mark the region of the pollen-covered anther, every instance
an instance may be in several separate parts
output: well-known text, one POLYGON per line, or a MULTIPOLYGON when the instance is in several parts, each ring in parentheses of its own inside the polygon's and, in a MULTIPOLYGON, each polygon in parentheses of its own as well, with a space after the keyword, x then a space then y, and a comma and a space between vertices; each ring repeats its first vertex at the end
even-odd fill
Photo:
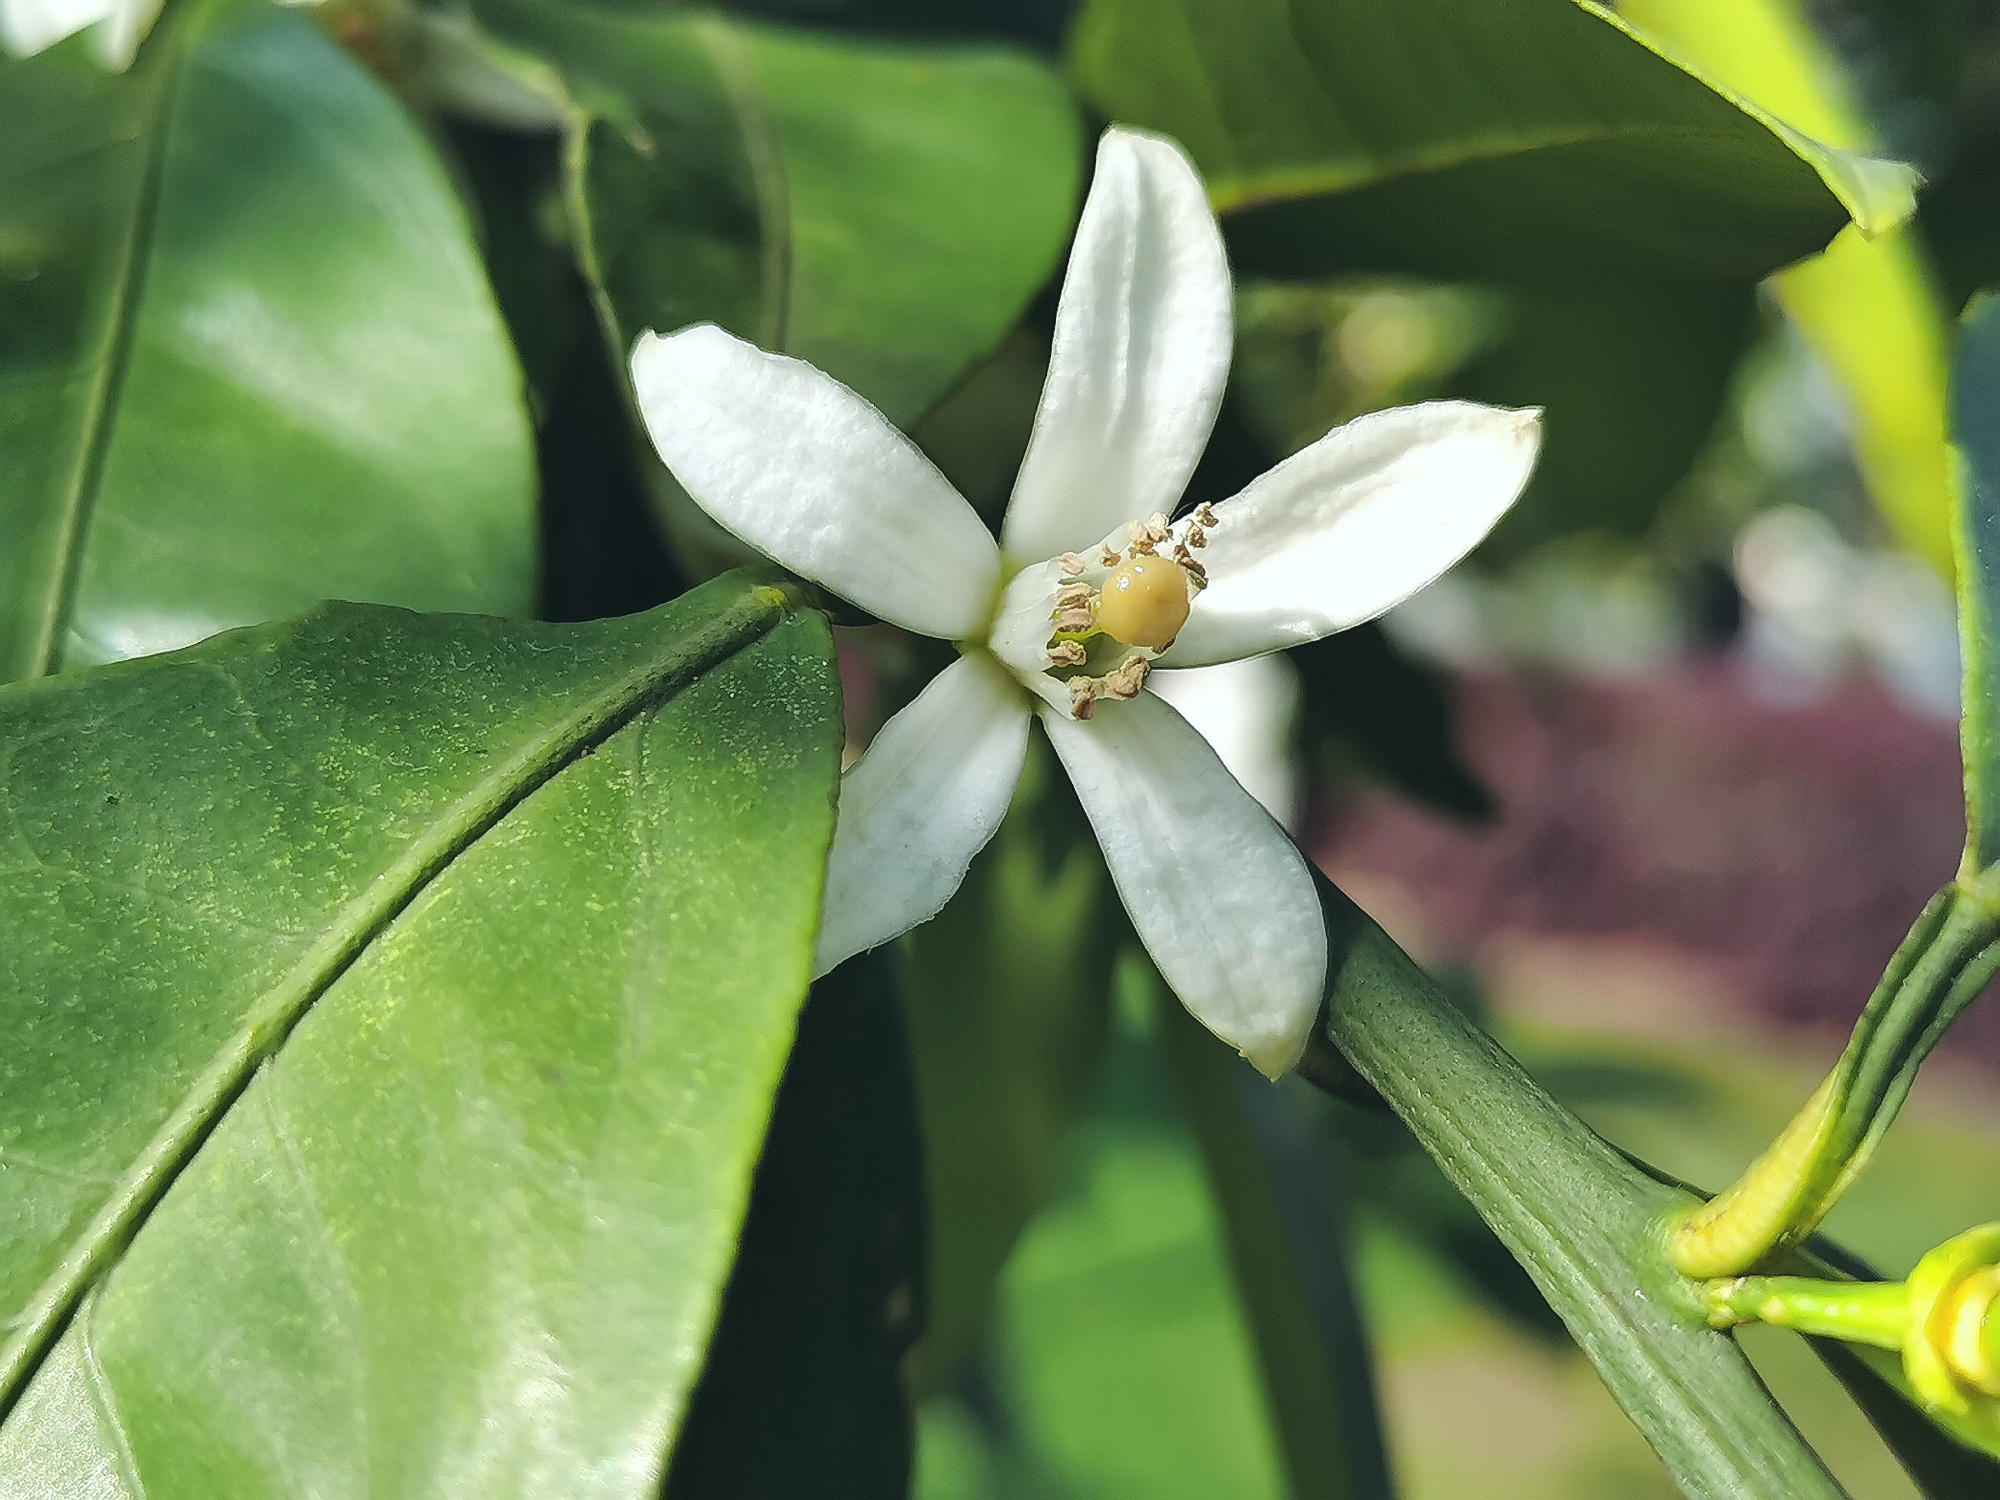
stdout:
POLYGON ((1099 550, 1099 563, 1106 568, 1116 567, 1122 559, 1122 555, 1107 544, 1101 544, 1099 550))
POLYGON ((1208 581, 1205 569, 1191 554, 1185 544, 1177 544, 1172 560, 1189 575, 1197 589, 1206 587, 1208 581))
POLYGON ((1082 645, 1075 641, 1060 641, 1048 648, 1047 655, 1050 665, 1056 667, 1082 665, 1086 659, 1086 653, 1082 645))
POLYGON ((1073 608, 1087 605, 1094 592, 1087 583, 1073 582, 1059 585, 1055 593, 1055 606, 1060 610, 1073 608))
POLYGON ((1077 720, 1089 720, 1092 716, 1097 689, 1096 680, 1086 677, 1070 679, 1068 686, 1071 697, 1071 717, 1077 720))
POLYGON ((1142 523, 1135 521, 1127 524, 1128 552, 1131 558, 1153 555, 1155 549, 1155 544, 1148 528, 1142 523))
POLYGON ((1059 570, 1066 576, 1075 577, 1083 573, 1088 565, 1087 560, 1079 554, 1071 552, 1062 554, 1058 561, 1059 570))
POLYGON ((1054 615, 1054 630, 1056 634, 1075 635, 1088 635, 1098 627, 1090 607, 1086 604, 1062 609, 1054 615))
POLYGON ((1125 701, 1136 697, 1142 689, 1150 667, 1147 658, 1135 654, 1101 679, 1101 690, 1104 696, 1116 700, 1125 701))
POLYGON ((1114 569, 1103 585, 1096 613, 1096 627, 1126 645, 1162 651, 1178 635, 1190 612, 1190 572, 1172 559, 1148 555, 1134 557, 1114 569))
POLYGON ((1198 504, 1193 510, 1193 520, 1198 526, 1214 530, 1218 523, 1218 518, 1212 507, 1207 501, 1198 504))
POLYGON ((1170 539, 1171 533, 1165 513, 1156 512, 1146 521, 1145 532, 1148 540, 1157 545, 1170 539))
POLYGON ((1206 532, 1201 525, 1192 523, 1187 527, 1184 537, 1184 545, 1189 548, 1198 549, 1205 547, 1207 540, 1206 532))

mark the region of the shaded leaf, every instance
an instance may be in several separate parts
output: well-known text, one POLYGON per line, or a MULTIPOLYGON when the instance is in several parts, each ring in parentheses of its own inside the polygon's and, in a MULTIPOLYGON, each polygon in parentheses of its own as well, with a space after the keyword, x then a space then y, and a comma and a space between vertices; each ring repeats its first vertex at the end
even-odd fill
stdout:
POLYGON ((1374 1387, 1372 1357, 1346 1264, 1345 1229, 1326 1204, 1326 1172, 1313 1123, 1297 1115, 1276 1089, 1198 1024, 1156 976, 1149 973, 1163 1051, 1198 1141, 1228 1243, 1233 1276, 1261 1359, 1265 1394, 1284 1454, 1293 1500, 1386 1497, 1393 1493, 1374 1387))
POLYGON ((11 1042, 0 1063, 0 1473, 18 1492, 61 1493, 79 1464, 124 1495, 533 1494, 651 1496, 701 1357, 806 979, 837 775, 840 713, 825 622, 737 576, 634 619, 570 628, 339 605, 168 656, 0 692, 9 833, 0 878, 0 1022, 11 1042))
MULTIPOLYGON (((1780 273, 1772 284, 1777 297, 1838 384, 1852 421, 1855 456, 1877 506, 1905 546, 1950 576, 1950 478, 1945 435, 1946 335, 1944 315, 1915 233, 1899 229, 1870 240, 1850 227, 1820 256, 1780 273)), ((1837 61, 1820 42, 1798 0, 1671 0, 1625 0, 1620 13, 1722 84, 1744 95, 1814 139, 1851 149, 1868 149, 1873 134, 1845 93, 1837 61)))
POLYGON ((734 1272, 665 1494, 704 1500, 812 1495, 897 1496, 908 1491, 913 1436, 908 1354, 921 1327, 924 1233, 922 1165, 902 1005, 894 983, 894 955, 885 952, 853 958, 815 985, 779 1092, 734 1272))
POLYGON ((898 423, 909 424, 1002 335, 1051 271, 1070 226, 1081 154, 1074 111, 1055 76, 1026 57, 990 47, 924 47, 818 36, 711 16, 626 16, 535 0, 482 0, 478 14, 497 34, 552 61, 588 115, 572 144, 572 198, 585 266, 599 293, 605 330, 620 360, 639 332, 711 320, 766 347, 798 355, 854 387, 898 423))
POLYGON ((931 1208, 931 1314, 923 1373, 933 1385, 950 1381, 985 1329, 998 1276, 1023 1228, 1057 1195, 1068 1131, 1088 1105, 1107 1032, 1111 969, 1123 916, 1071 786, 1038 728, 1009 814, 945 910, 907 938, 906 988, 931 1208))
POLYGON ((172 648, 336 596, 439 609, 526 613, 534 591, 533 470, 518 373, 452 189, 425 140, 376 82, 305 19, 256 2, 194 0, 172 7, 129 74, 106 75, 80 37, 33 59, 0 63, 0 635, 0 678, 172 648))
POLYGON ((1169 131, 1183 141, 1205 173, 1241 269, 1302 276, 1346 267, 1474 276, 1547 270, 1549 263, 1749 280, 1821 247, 1851 215, 1873 233, 1908 214, 1913 180, 1906 169, 1829 150, 1729 98, 1640 41, 1599 5, 1556 0, 1530 5, 1482 0, 1089 0, 1072 32, 1071 61, 1087 95, 1109 117, 1169 131))

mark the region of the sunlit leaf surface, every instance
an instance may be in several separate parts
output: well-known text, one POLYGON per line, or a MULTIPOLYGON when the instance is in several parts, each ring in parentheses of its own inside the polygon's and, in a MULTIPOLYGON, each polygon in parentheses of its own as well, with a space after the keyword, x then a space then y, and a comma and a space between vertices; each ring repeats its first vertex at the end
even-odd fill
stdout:
POLYGON ((192 0, 171 9, 129 74, 105 74, 83 36, 27 61, 0 61, 0 678, 181 647, 209 634, 341 597, 436 609, 527 613, 535 585, 532 458, 517 368, 446 174, 415 125, 360 66, 301 16, 240 0, 192 0))
POLYGON ((341 605, 150 661, 18 687, 0 695, 9 830, 0 867, 0 1024, 10 1041, 0 1060, 0 1493, 131 1496, 508 1495, 652 1496, 700 1361, 805 984, 838 763, 839 706, 824 621, 788 613, 782 594, 726 578, 648 616, 562 628, 341 605))

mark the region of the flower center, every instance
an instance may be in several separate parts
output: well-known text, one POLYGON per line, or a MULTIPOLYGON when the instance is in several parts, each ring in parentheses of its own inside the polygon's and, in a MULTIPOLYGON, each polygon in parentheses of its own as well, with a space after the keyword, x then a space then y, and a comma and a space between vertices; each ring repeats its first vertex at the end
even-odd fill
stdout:
POLYGON ((1051 615, 1052 633, 1046 644, 1047 671, 1067 685, 1073 718, 1089 719, 1099 697, 1120 701, 1137 696, 1154 659, 1172 644, 1190 617, 1192 596, 1206 585, 1206 571, 1193 555, 1218 523, 1217 515, 1205 502, 1178 526, 1169 526, 1163 513, 1127 527, 1127 544, 1122 551, 1105 542, 1093 558, 1070 552, 1055 561, 1062 580, 1055 589, 1051 615))
POLYGON ((1188 574, 1174 561, 1160 556, 1139 556, 1123 562, 1111 571, 1102 588, 1095 617, 1098 627, 1116 640, 1131 645, 1158 651, 1174 641, 1190 614, 1190 591, 1188 574))

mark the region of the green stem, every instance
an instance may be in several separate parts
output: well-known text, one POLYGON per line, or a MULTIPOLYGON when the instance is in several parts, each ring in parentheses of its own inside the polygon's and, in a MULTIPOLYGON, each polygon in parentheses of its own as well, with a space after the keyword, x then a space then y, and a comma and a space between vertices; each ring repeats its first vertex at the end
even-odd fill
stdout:
POLYGON ((1904 1101, 1925 1056, 1990 978, 2000 957, 2000 908, 1981 882, 1962 880, 1940 892, 1925 909, 1891 961, 1833 1070, 1776 1140, 1728 1189, 1682 1218, 1670 1235, 1669 1256, 1682 1274, 1701 1280, 1739 1275, 1801 1241, 1816 1228, 1868 1161, 1904 1101))
POLYGON ((1707 1327, 1697 1288, 1675 1275, 1662 1254, 1662 1223, 1694 1202, 1687 1192, 1648 1177, 1544 1092, 1357 908, 1322 878, 1320 888, 1330 944, 1327 998, 1302 1076, 1329 1076, 1328 1051, 1337 1047, 1398 1115, 1530 1274, 1620 1402, 1689 1496, 1783 1495, 1793 1500, 1839 1496, 1841 1489, 1772 1400, 1734 1340, 1707 1327))
POLYGON ((1752 1276, 1713 1282, 1706 1289, 1712 1326, 1727 1327, 1746 1322, 1761 1322, 1807 1334, 1894 1350, 1902 1348, 1908 1325, 1908 1295, 1904 1283, 1827 1281, 1807 1278, 1752 1276))

